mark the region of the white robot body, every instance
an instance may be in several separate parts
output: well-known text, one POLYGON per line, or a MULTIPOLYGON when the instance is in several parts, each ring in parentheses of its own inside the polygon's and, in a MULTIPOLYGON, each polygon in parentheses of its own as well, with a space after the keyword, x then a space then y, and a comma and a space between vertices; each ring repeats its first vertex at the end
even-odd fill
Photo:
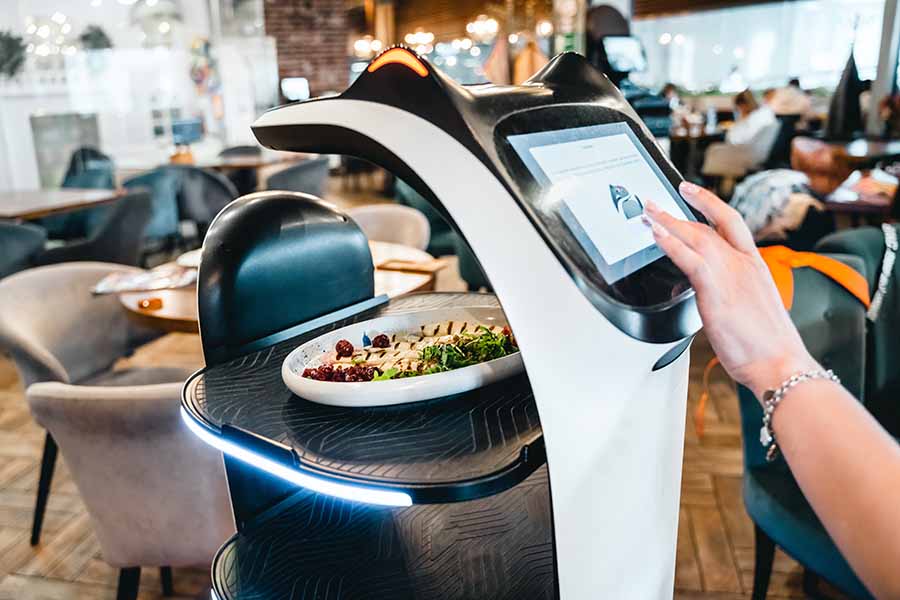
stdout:
POLYGON ((325 125, 349 129, 375 140, 408 164, 431 187, 476 253, 497 294, 516 335, 535 396, 546 443, 551 488, 559 591, 564 600, 606 598, 639 599, 672 597, 689 359, 687 351, 666 367, 653 372, 654 363, 677 343, 651 344, 632 338, 613 325, 592 305, 554 255, 509 192, 487 168, 447 132, 409 112, 375 102, 337 99, 331 101, 290 106, 263 115, 254 127, 289 125, 325 125))

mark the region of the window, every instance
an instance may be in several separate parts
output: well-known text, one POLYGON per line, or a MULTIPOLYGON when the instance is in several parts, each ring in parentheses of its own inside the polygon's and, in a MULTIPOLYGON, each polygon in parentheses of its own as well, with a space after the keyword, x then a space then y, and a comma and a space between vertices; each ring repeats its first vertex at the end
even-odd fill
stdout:
POLYGON ((697 12, 690 14, 634 21, 633 34, 641 38, 647 50, 649 69, 636 80, 643 85, 658 87, 669 81, 693 91, 719 90, 728 93, 747 86, 757 89, 783 86, 790 77, 799 77, 804 88, 834 88, 855 41, 855 58, 862 79, 874 79, 878 59, 884 0, 803 0, 697 12), (852 25, 858 18, 855 36, 852 25))

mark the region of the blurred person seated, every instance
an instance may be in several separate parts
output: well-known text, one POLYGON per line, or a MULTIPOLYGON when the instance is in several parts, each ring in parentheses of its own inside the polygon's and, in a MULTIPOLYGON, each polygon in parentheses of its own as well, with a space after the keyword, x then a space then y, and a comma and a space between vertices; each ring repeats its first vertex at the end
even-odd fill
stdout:
POLYGON ((674 110, 682 106, 682 102, 678 93, 677 87, 673 82, 668 82, 661 88, 660 95, 667 100, 670 108, 674 110))
POLYGON ((770 99, 766 101, 775 115, 795 115, 804 116, 811 112, 812 103, 809 96, 800 86, 799 78, 792 78, 785 87, 774 90, 770 99))
POLYGON ((859 100, 861 117, 863 124, 867 122, 870 106, 872 99, 872 79, 867 79, 860 82, 860 90, 859 100))
POLYGON ((734 99, 735 109, 738 116, 737 121, 727 130, 725 143, 714 143, 707 149, 702 170, 703 175, 717 177, 742 177, 750 170, 760 167, 767 159, 777 136, 780 126, 771 108, 767 105, 760 106, 750 89, 740 92, 734 99))
POLYGON ((735 187, 734 193, 730 204, 740 215, 758 245, 782 244, 798 251, 810 251, 817 241, 834 230, 834 220, 832 215, 825 212, 825 206, 816 198, 807 175, 801 172, 787 169, 773 169, 750 175, 735 187))

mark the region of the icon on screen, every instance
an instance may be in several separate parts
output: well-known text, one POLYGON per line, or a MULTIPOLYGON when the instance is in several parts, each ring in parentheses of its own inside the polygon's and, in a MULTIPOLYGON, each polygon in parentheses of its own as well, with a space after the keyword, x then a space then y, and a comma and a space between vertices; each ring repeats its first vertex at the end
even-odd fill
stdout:
POLYGON ((639 198, 635 195, 630 194, 624 186, 610 185, 610 192, 612 201, 617 211, 624 216, 626 220, 638 217, 642 215, 644 211, 643 205, 639 198))

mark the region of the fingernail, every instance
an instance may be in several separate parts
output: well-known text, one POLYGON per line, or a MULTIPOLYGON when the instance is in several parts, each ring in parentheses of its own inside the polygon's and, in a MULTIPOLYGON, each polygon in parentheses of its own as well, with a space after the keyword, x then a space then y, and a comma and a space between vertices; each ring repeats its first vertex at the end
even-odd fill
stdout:
POLYGON ((652 225, 652 221, 647 214, 642 214, 641 216, 641 220, 643 224, 649 227, 653 226, 652 225))
POLYGON ((645 203, 645 209, 647 212, 654 213, 659 213, 660 211, 659 207, 651 200, 647 200, 645 203))
POLYGON ((668 237, 669 233, 665 228, 655 221, 651 221, 650 225, 653 233, 660 238, 668 237))
POLYGON ((700 191, 700 187, 692 182, 686 181, 682 181, 679 186, 679 191, 684 194, 693 195, 700 191))

